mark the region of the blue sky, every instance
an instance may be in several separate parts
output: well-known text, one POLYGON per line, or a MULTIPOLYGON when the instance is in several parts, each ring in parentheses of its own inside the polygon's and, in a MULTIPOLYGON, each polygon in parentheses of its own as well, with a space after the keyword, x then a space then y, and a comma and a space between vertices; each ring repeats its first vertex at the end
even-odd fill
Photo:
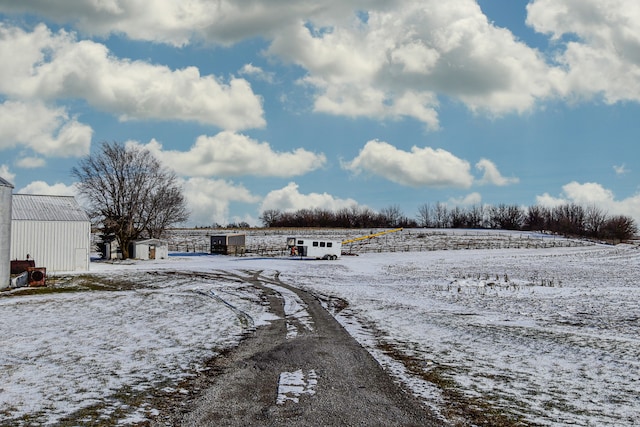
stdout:
POLYGON ((639 149, 636 140, 640 132, 640 5, 634 0, 466 0, 316 1, 246 0, 240 9, 233 0, 155 1, 153 9, 143 0, 76 1, 34 0, 28 2, 0 1, 0 176, 14 183, 16 192, 44 194, 75 194, 70 168, 105 141, 119 141, 146 147, 181 178, 191 213, 190 226, 245 221, 257 226, 263 209, 339 208, 357 205, 379 210, 395 204, 411 218, 424 203, 551 205, 567 202, 599 206, 610 214, 628 215, 640 222, 639 149))

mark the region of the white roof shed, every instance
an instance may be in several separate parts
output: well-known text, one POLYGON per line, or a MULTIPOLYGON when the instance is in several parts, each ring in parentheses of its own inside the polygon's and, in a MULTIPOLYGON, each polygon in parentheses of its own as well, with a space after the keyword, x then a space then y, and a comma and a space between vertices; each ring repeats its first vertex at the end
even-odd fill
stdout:
POLYGON ((157 239, 145 239, 132 242, 132 249, 130 256, 133 258, 144 260, 159 259, 164 259, 168 258, 168 243, 169 242, 157 239))
POLYGON ((37 267, 46 267, 48 271, 89 271, 89 266, 91 231, 91 223, 87 214, 72 196, 58 196, 14 194, 12 205, 11 247, 11 259, 26 259, 27 254, 34 259, 37 267))

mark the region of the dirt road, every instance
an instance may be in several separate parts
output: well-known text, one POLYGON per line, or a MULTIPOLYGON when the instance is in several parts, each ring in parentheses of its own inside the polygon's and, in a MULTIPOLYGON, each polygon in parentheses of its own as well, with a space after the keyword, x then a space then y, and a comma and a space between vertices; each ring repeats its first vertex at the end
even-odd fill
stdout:
POLYGON ((411 395, 394 383, 370 354, 354 340, 311 294, 283 283, 276 277, 265 277, 259 271, 241 278, 260 288, 267 294, 271 309, 281 319, 257 330, 238 347, 213 360, 210 371, 196 388, 202 388, 195 398, 175 404, 168 413, 161 414, 153 424, 157 426, 425 426, 443 425, 411 395), (303 316, 287 313, 287 299, 295 298, 294 293, 306 308, 303 316))

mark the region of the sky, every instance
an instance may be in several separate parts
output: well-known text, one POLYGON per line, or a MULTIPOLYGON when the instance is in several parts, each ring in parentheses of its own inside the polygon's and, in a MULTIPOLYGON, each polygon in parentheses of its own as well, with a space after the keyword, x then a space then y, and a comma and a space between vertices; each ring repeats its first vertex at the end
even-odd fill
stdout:
POLYGON ((335 0, 319 1, 245 0, 76 0, 0 0, 0 175, 14 184, 16 193, 75 195, 74 179, 70 171, 84 157, 98 151, 102 142, 119 142, 145 147, 179 176, 191 215, 188 226, 245 222, 258 226, 263 210, 332 209, 357 206, 379 211, 394 205, 411 219, 424 204, 444 203, 462 207, 481 204, 554 205, 565 202, 599 206, 610 215, 628 215, 640 222, 640 150, 636 140, 640 130, 640 4, 635 0, 335 0))

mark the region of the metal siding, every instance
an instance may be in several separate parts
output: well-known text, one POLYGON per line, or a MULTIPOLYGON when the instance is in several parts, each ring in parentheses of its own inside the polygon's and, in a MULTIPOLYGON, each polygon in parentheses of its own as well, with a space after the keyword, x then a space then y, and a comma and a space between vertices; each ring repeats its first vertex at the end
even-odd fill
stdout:
POLYGON ((13 220, 12 226, 11 259, 24 259, 28 253, 35 261, 37 266, 46 267, 48 271, 78 271, 77 264, 78 250, 83 250, 87 253, 84 267, 81 271, 89 270, 90 228, 89 222, 41 221, 19 221, 13 220))
POLYGON ((10 280, 10 252, 11 230, 12 195, 12 189, 13 187, 0 177, 0 289, 3 289, 9 286, 10 280))
POLYGON ((245 236, 246 235, 243 234, 239 235, 229 235, 228 238, 228 245, 240 246, 244 246, 245 244, 245 236))

